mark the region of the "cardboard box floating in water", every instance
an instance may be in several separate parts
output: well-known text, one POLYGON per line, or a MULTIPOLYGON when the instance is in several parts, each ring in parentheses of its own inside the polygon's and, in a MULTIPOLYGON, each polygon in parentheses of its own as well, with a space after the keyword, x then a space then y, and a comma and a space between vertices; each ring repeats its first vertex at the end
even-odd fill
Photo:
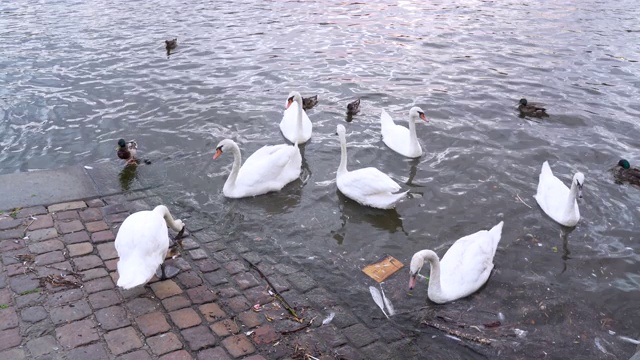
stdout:
POLYGON ((363 272, 375 280, 379 283, 383 281, 399 270, 404 266, 400 261, 391 256, 387 256, 382 260, 376 263, 369 265, 362 269, 363 272))

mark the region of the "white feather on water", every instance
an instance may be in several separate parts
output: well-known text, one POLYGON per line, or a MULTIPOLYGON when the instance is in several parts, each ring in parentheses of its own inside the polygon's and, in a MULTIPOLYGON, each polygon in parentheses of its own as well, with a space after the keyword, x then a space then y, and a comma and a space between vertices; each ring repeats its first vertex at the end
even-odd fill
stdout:
POLYGON ((621 335, 617 336, 622 340, 629 342, 636 345, 640 345, 640 340, 638 340, 621 335))
POLYGON ((322 322, 322 326, 323 325, 329 324, 332 321, 335 316, 335 312, 331 312, 322 322))
POLYGON ((380 292, 376 287, 370 286, 369 289, 371 294, 374 301, 382 311, 384 315, 388 318, 390 317, 387 314, 384 309, 384 301, 380 292))

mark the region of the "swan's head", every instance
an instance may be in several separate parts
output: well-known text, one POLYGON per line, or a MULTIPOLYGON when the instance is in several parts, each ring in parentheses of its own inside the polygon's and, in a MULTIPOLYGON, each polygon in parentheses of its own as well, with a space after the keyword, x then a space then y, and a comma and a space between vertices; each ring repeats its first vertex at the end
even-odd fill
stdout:
POLYGON ((411 290, 415 287, 417 280, 417 276, 424 264, 424 258, 421 252, 416 252, 413 256, 411 260, 410 267, 410 272, 409 289, 411 290))
POLYGON ((574 184, 577 186, 578 192, 577 196, 578 198, 582 198, 582 190, 584 182, 584 174, 580 172, 578 172, 574 175, 573 180, 574 184))
POLYGON ((220 141, 216 148, 216 152, 214 156, 213 157, 214 160, 218 158, 223 152, 227 150, 231 150, 235 144, 233 140, 227 139, 223 139, 225 140, 220 141))
POLYGON ((410 118, 415 121, 415 120, 419 118, 425 121, 428 121, 423 110, 419 107, 412 107, 409 112, 410 118))
POLYGON ((294 101, 302 108, 302 98, 299 92, 295 91, 291 91, 288 96, 286 108, 288 109, 289 107, 294 101))
POLYGON ((622 159, 618 162, 618 166, 620 166, 625 169, 630 169, 630 163, 626 159, 622 159))

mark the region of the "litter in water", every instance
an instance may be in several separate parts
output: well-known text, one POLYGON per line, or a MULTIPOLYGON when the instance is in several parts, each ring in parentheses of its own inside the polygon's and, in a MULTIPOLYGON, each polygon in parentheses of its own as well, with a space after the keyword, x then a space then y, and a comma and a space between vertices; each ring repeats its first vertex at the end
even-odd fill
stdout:
POLYGON ((363 272, 375 280, 380 283, 405 266, 399 261, 391 256, 387 256, 382 260, 376 263, 369 265, 362 269, 363 272))

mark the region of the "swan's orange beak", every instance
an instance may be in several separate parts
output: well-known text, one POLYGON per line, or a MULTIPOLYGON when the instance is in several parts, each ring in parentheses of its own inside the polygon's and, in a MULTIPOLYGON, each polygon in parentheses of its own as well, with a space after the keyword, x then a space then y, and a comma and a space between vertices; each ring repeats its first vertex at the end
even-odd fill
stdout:
POLYGON ((287 105, 286 108, 287 110, 293 102, 293 99, 288 99, 287 105))
POLYGON ((409 288, 411 290, 415 287, 416 283, 417 274, 413 275, 410 275, 409 288))
POLYGON ((216 149, 216 152, 214 156, 213 155, 213 160, 215 160, 222 154, 222 150, 220 149, 216 149))
POLYGON ((428 122, 428 120, 424 114, 422 114, 424 113, 420 114, 420 118, 425 121, 428 122))

